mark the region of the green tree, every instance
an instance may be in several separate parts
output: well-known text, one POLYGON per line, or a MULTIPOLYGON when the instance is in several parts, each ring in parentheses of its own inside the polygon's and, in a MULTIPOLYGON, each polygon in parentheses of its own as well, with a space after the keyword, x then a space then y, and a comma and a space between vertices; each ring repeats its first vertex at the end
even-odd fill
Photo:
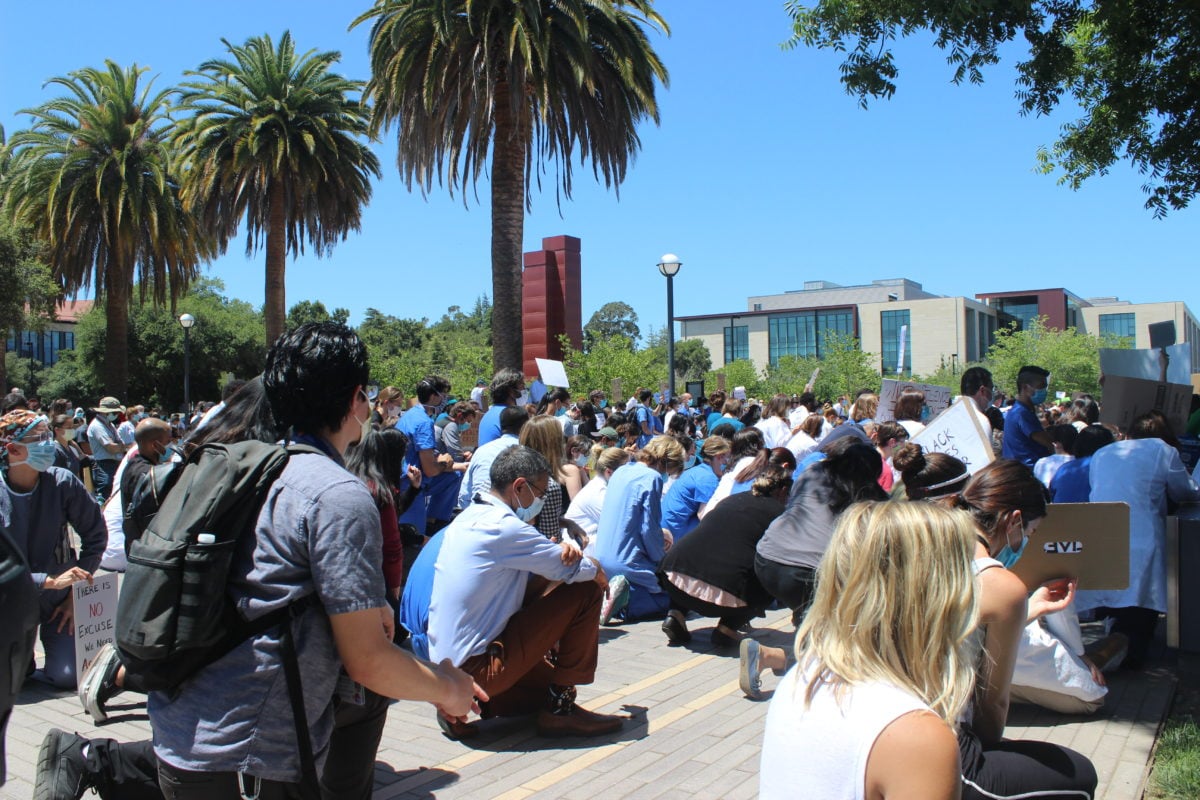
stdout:
MULTIPOLYGON (((675 342, 674 346, 675 368, 677 381, 700 380, 711 368, 711 355, 706 345, 700 339, 689 339, 675 342)), ((646 337, 646 350, 653 351, 655 361, 661 363, 665 373, 668 361, 667 352, 667 327, 656 330, 652 328, 646 337)), ((677 385, 677 391, 682 391, 677 385)))
POLYGON ((53 313, 59 290, 48 267, 41 261, 43 247, 26 232, 18 231, 7 221, 0 219, 0 335, 0 392, 8 390, 6 349, 9 330, 40 330, 53 313))
POLYGON ((721 384, 721 376, 724 376, 724 387, 726 392, 731 395, 735 387, 741 386, 745 388, 748 397, 757 397, 763 394, 764 385, 762 376, 751 361, 747 359, 743 359, 726 363, 722 368, 704 373, 705 390, 710 392, 718 388, 721 384))
POLYGON ((294 305, 288 312, 286 326, 290 330, 310 322, 332 322, 343 325, 347 324, 350 313, 348 309, 342 308, 335 308, 331 314, 320 300, 312 301, 305 300, 294 305))
POLYGON ((378 133, 398 122, 397 165, 407 184, 428 192, 435 180, 448 183, 451 193, 476 183, 490 157, 494 368, 520 368, 522 360, 521 289, 523 221, 534 178, 540 183, 546 161, 553 162, 559 197, 571 198, 574 154, 592 161, 593 173, 618 187, 640 145, 636 127, 646 117, 659 121, 654 82, 667 82, 667 71, 648 42, 644 27, 667 28, 649 0, 533 0, 517 3, 506 0, 379 0, 352 25, 372 20, 369 49, 373 68, 366 95, 375 103, 371 132, 378 133))
POLYGON ((869 389, 876 392, 881 388, 881 377, 875 367, 872 355, 862 350, 859 340, 852 335, 827 330, 822 346, 820 360, 818 365, 821 369, 813 391, 820 398, 835 398, 842 394, 853 395, 861 389, 869 389))
POLYGON ((865 105, 869 97, 891 97, 899 71, 889 45, 902 36, 928 29, 954 69, 953 81, 982 82, 982 69, 999 61, 1001 48, 1021 35, 1028 44, 1028 55, 1017 64, 1017 98, 1023 114, 1049 115, 1062 102, 1079 109, 1081 117, 1064 125, 1058 141, 1038 154, 1044 172, 1061 169, 1061 181, 1076 189, 1086 178, 1107 172, 1118 160, 1127 159, 1146 177, 1147 205, 1158 216, 1188 205, 1200 186, 1200 93, 1195 91, 1200 50, 1200 5, 1193 2, 1159 2, 1155 0, 1040 0, 976 3, 906 0, 819 0, 813 5, 791 0, 786 4, 795 24, 792 44, 806 44, 846 53, 842 68, 842 84, 865 105))
POLYGON ((108 60, 105 69, 86 68, 49 81, 69 94, 23 112, 33 118, 32 127, 11 136, 12 159, 2 180, 6 211, 46 243, 45 258, 66 295, 92 289, 104 299, 108 346, 104 358, 103 385, 108 392, 124 398, 128 387, 128 351, 126 344, 131 296, 136 280, 139 300, 173 304, 197 273, 199 263, 215 254, 211 241, 199 230, 195 219, 181 210, 177 183, 170 169, 167 141, 171 128, 167 115, 171 89, 152 94, 152 82, 140 83, 144 70, 135 66, 125 69, 108 60))
POLYGON ((638 323, 638 316, 631 306, 621 301, 613 301, 604 304, 591 316, 583 328, 584 349, 589 350, 597 342, 618 336, 623 337, 630 342, 631 347, 635 348, 641 335, 638 323))
POLYGON ((621 379, 622 395, 628 398, 639 386, 657 390, 660 383, 665 382, 666 373, 665 364, 653 350, 635 350, 628 340, 620 336, 599 340, 586 352, 574 349, 565 335, 559 338, 563 349, 563 359, 573 395, 583 395, 594 389, 610 390, 613 379, 621 379))
POLYGON ((182 84, 178 109, 183 113, 175 140, 184 178, 182 195, 187 208, 198 214, 223 250, 245 221, 247 255, 253 255, 265 241, 265 335, 268 346, 285 330, 285 275, 287 257, 303 253, 306 242, 319 257, 328 254, 339 240, 360 229, 362 210, 371 197, 371 178, 380 176, 378 160, 361 139, 366 135, 369 109, 354 96, 364 85, 332 73, 329 68, 341 59, 339 52, 296 52, 290 32, 284 32, 277 47, 269 36, 252 37, 241 47, 222 40, 233 59, 207 61, 189 75, 196 79, 182 84))
POLYGON ((1099 397, 1101 393, 1099 365, 1099 350, 1103 348, 1128 348, 1128 343, 1117 337, 1101 338, 1080 332, 1074 328, 1060 330, 1046 327, 1045 318, 1036 318, 1023 330, 1017 330, 1013 327, 998 330, 996 342, 991 348, 985 363, 992 373, 996 388, 1012 395, 1016 394, 1016 378, 1020 367, 1026 365, 1041 366, 1051 372, 1049 389, 1051 398, 1056 391, 1089 393, 1099 397))

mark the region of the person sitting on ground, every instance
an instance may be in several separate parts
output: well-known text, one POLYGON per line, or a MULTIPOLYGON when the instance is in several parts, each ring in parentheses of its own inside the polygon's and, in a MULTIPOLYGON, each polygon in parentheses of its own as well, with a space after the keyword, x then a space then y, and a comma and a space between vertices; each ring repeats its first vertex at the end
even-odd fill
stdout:
POLYGON ((769 465, 755 480, 751 491, 731 496, 703 520, 684 539, 678 539, 662 560, 657 575, 660 584, 670 598, 669 623, 663 622, 677 643, 691 640, 685 619, 689 611, 720 620, 710 636, 716 647, 734 647, 740 639, 739 629, 764 612, 774 599, 762 586, 754 572, 755 547, 770 523, 782 513, 792 483, 791 470, 779 465, 769 465))
POLYGON ((505 407, 500 408, 499 419, 501 435, 486 444, 480 445, 474 452, 469 466, 463 477, 460 487, 456 507, 460 510, 465 509, 472 501, 475 494, 487 491, 490 487, 490 469, 497 456, 506 449, 519 444, 519 434, 530 418, 528 412, 519 406, 505 407))
POLYGON ((597 532, 610 478, 617 469, 630 462, 630 454, 621 448, 613 447, 602 448, 598 445, 600 452, 595 458, 595 475, 573 499, 563 518, 576 522, 587 538, 588 543, 584 550, 586 555, 594 555, 597 532))
POLYGON ((791 436, 791 426, 789 422, 790 401, 786 394, 775 394, 762 413, 762 418, 754 425, 763 433, 764 446, 768 448, 782 447, 786 445, 791 436))
MULTIPOLYGON (((472 676, 488 697, 480 704, 482 718, 535 714, 539 734, 553 736, 596 736, 614 732, 622 726, 622 717, 593 713, 575 705, 576 686, 593 682, 598 658, 600 604, 607 581, 599 562, 564 544, 551 543, 527 522, 536 516, 549 483, 550 465, 539 453, 522 445, 501 452, 491 467, 491 490, 477 495, 471 504, 449 525, 436 560, 428 622, 430 655, 456 665, 472 676)), ((443 731, 453 738, 466 738, 477 732, 476 726, 438 716, 443 731)))
POLYGON ((896 448, 892 458, 893 464, 901 476, 894 488, 893 497, 897 497, 897 491, 902 489, 907 500, 924 500, 958 493, 971 476, 963 462, 955 457, 939 452, 927 452, 917 443, 907 442, 896 448))
POLYGON ((564 527, 568 528, 569 537, 582 548, 586 545, 582 530, 569 521, 564 521, 564 513, 570 501, 566 485, 569 481, 580 488, 580 470, 576 465, 564 463, 565 444, 561 427, 554 417, 542 415, 533 418, 522 428, 519 438, 520 444, 530 447, 542 455, 550 465, 550 478, 541 509, 532 524, 548 538, 556 542, 562 540, 564 527))
POLYGON ((948 800, 959 797, 960 783, 954 728, 971 695, 973 662, 971 633, 978 611, 970 558, 975 532, 965 516, 922 504, 866 503, 851 506, 841 518, 819 571, 813 608, 798 632, 795 647, 796 664, 783 679, 768 710, 761 757, 760 796, 765 799, 807 797, 834 800, 899 797, 948 800))
POLYGON ((896 448, 909 439, 909 431, 898 422, 886 421, 875 425, 872 438, 883 462, 881 473, 878 480, 880 487, 886 492, 891 493, 895 483, 897 470, 894 469, 893 457, 896 448))
POLYGON ((1098 424, 1090 424, 1078 432, 1073 449, 1074 459, 1063 464, 1054 475, 1050 484, 1051 501, 1057 503, 1075 503, 1088 502, 1090 498, 1090 467, 1093 455, 1102 448, 1115 442, 1115 436, 1109 428, 1098 424))
POLYGON ((1073 451, 1078 434, 1077 428, 1069 423, 1052 425, 1048 430, 1053 440, 1053 454, 1038 460, 1034 467, 1034 474, 1044 486, 1049 487, 1056 473, 1066 464, 1074 459, 1073 451))
POLYGON ((813 413, 808 415, 794 428, 794 432, 786 445, 798 462, 818 447, 818 441, 821 436, 824 420, 820 414, 813 413))
POLYGON ((630 621, 658 617, 666 613, 669 603, 667 596, 659 586, 655 575, 660 561, 672 542, 671 534, 662 525, 661 504, 664 478, 682 471, 685 454, 678 442, 667 436, 657 436, 639 452, 634 462, 616 471, 610 480, 597 533, 596 555, 612 582, 603 607, 602 623, 606 624, 614 618, 630 621))
POLYGON ((462 474, 467 470, 471 454, 470 450, 465 450, 462 444, 462 435, 469 430, 476 415, 474 410, 469 402, 459 401, 448 410, 448 418, 445 423, 434 426, 436 450, 440 454, 449 454, 453 460, 452 469, 462 474))
POLYGON ((730 458, 731 448, 729 441, 721 437, 709 437, 701 447, 701 464, 684 470, 678 479, 672 482, 663 501, 663 526, 670 532, 677 543, 699 524, 700 518, 717 487, 721 476, 727 467, 730 458))
POLYGON ((849 413, 849 421, 856 425, 862 426, 873 423, 878 410, 879 399, 878 395, 870 391, 864 391, 857 396, 849 413))
MULTIPOLYGON (((708 500, 703 510, 697 514, 702 519, 705 514, 724 499, 732 494, 741 474, 754 463, 764 448, 762 433, 758 428, 750 427, 736 430, 732 435, 731 448, 727 466, 718 483, 717 487, 708 500)), ((723 419, 718 427, 726 425, 728 420, 723 419)))
POLYGON ((381 429, 393 428, 405 410, 405 399, 400 389, 393 386, 388 386, 381 389, 376 397, 372 412, 371 423, 381 429))
POLYGON ((521 372, 511 368, 503 368, 496 372, 489 386, 490 406, 480 421, 477 446, 480 447, 502 436, 500 416, 504 408, 518 406, 518 402, 525 390, 524 377, 521 372))
POLYGON ((52 466, 57 449, 46 418, 29 410, 14 410, 0 418, 0 502, 0 529, 16 543, 28 564, 34 583, 40 591, 39 632, 45 659, 42 674, 47 682, 60 689, 73 689, 76 685, 75 662, 75 632, 71 586, 82 579, 90 583, 104 551, 106 532, 100 508, 77 477, 65 470, 52 466), (68 524, 79 536, 82 546, 77 558, 68 536, 68 524))

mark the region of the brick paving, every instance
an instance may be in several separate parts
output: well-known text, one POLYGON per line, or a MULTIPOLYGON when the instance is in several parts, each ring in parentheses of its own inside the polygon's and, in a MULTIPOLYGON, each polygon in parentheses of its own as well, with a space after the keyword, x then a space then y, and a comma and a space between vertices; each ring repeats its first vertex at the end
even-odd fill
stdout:
MULTIPOLYGON (((412 703, 393 704, 377 760, 375 799, 390 800, 474 798, 592 800, 602 789, 607 797, 634 800, 700 798, 735 800, 757 796, 760 746, 767 703, 745 700, 737 686, 737 654, 713 650, 708 641, 713 620, 691 620, 694 641, 685 648, 668 647, 656 621, 603 629, 598 683, 580 689, 580 704, 599 711, 628 713, 632 718, 623 731, 605 739, 553 741, 538 737, 526 720, 494 720, 483 723, 481 735, 468 744, 452 742, 440 735, 430 707, 412 703)), ((1141 798, 1156 735, 1173 699, 1176 677, 1161 660, 1144 674, 1112 676, 1105 708, 1092 717, 1072 717, 1015 705, 1006 735, 1051 741, 1075 748, 1093 759, 1101 779, 1097 800, 1135 800, 1141 798)), ((95 727, 71 694, 28 681, 15 710, 8 731, 9 784, 0 789, 0 799, 25 800, 32 796, 36 757, 43 736, 50 726, 131 741, 149 736, 144 704, 135 694, 118 696, 109 724, 95 727)), ((768 644, 788 646, 791 638, 788 613, 772 612, 759 625, 754 636, 768 644)), ((777 679, 766 673, 763 687, 772 689, 777 679)))

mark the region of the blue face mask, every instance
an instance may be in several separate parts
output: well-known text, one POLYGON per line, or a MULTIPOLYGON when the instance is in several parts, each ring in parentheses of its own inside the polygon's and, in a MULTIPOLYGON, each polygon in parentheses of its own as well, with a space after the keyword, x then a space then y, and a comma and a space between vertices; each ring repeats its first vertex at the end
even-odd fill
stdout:
POLYGON ((608 403, 607 399, 600 401, 600 406, 598 406, 602 409, 607 407, 608 403))
POLYGON ((1035 405, 1039 405, 1045 402, 1048 393, 1046 389, 1043 388, 1035 391, 1030 398, 1032 403, 1035 405))
MULTIPOLYGON (((522 505, 519 495, 517 498, 518 507, 514 509, 514 512, 521 521, 528 523, 532 521, 541 512, 544 502, 544 497, 535 497, 531 504, 527 507, 522 505)), ((532 495, 532 488, 530 492, 532 495)))
POLYGON ((470 429, 472 423, 466 422, 468 423, 459 423, 457 427, 460 432, 464 432, 470 429))
POLYGON ((53 465, 56 454, 55 443, 51 438, 33 443, 20 443, 27 449, 27 455, 25 461, 14 461, 13 464, 19 464, 23 463, 40 473, 45 471, 53 465))
POLYGON ((995 559, 1003 565, 1005 569, 1011 569, 1020 559, 1028 543, 1029 539, 1028 535, 1023 535, 1020 546, 1015 550, 1007 542, 1001 551, 997 555, 995 559))
POLYGON ((565 407, 561 407, 555 412, 555 416, 558 417, 564 416, 567 412, 567 409, 565 407))

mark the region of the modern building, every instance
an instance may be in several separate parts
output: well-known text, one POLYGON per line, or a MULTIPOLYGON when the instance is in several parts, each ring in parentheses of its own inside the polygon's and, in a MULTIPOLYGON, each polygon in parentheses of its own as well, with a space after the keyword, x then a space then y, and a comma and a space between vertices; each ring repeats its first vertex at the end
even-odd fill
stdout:
POLYGON ((1200 325, 1183 302, 1133 304, 1113 298, 1084 299, 1062 288, 976 294, 975 298, 942 296, 927 292, 919 283, 903 277, 847 287, 826 281, 808 281, 801 290, 748 298, 746 311, 678 317, 681 339, 699 339, 707 345, 715 369, 738 359, 749 359, 760 371, 787 355, 820 358, 830 333, 850 334, 859 339, 862 347, 876 358, 876 367, 885 375, 928 375, 942 367, 982 360, 996 340, 997 330, 1015 324, 1019 329, 1040 315, 1052 329, 1074 328, 1098 335, 1108 334, 1131 338, 1134 347, 1149 347, 1148 324, 1174 319, 1179 342, 1192 342, 1192 372, 1200 372, 1200 325))
POLYGON ((32 359, 46 366, 50 366, 58 362, 61 351, 75 349, 75 330, 80 318, 94 307, 94 300, 72 300, 66 301, 56 308, 53 318, 42 331, 8 331, 6 352, 14 352, 23 358, 32 359))

